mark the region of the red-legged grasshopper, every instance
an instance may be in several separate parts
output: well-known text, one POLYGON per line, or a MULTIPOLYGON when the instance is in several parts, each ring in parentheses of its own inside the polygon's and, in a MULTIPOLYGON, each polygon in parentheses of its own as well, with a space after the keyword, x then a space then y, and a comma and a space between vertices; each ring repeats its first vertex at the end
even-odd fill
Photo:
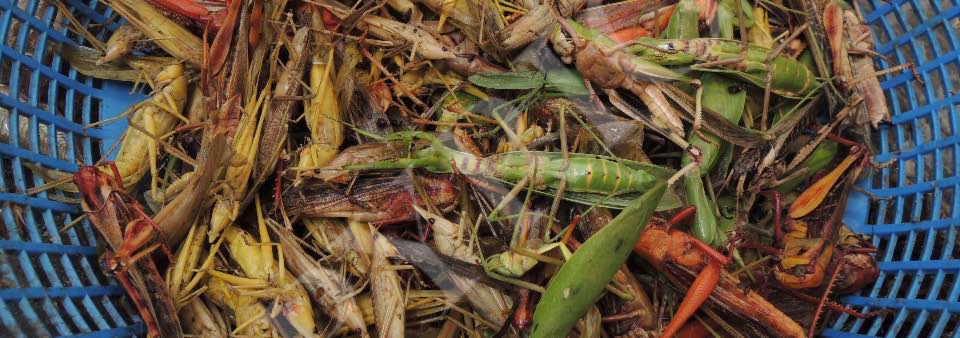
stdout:
MULTIPOLYGON (((816 322, 823 307, 828 304, 827 298, 832 292, 843 293, 855 292, 874 281, 880 273, 875 260, 870 254, 876 250, 863 239, 854 235, 842 224, 848 193, 862 171, 870 162, 869 152, 864 145, 854 143, 834 135, 828 135, 834 140, 852 146, 847 157, 831 171, 813 183, 790 204, 786 221, 781 221, 779 192, 771 192, 766 195, 773 197, 775 206, 774 235, 778 248, 771 249, 779 256, 780 263, 772 272, 777 281, 787 289, 806 289, 817 288, 823 290, 809 332, 810 337, 816 332, 816 322), (839 189, 834 189, 846 172, 843 184, 839 189)), ((861 313, 844 311, 863 318, 861 313)), ((801 299, 813 298, 801 295, 801 299)))
POLYGON ((109 175, 92 166, 82 166, 73 178, 82 198, 82 208, 107 244, 107 250, 100 259, 106 270, 113 274, 133 301, 148 330, 147 337, 181 337, 180 326, 173 300, 154 262, 150 257, 151 253, 159 247, 170 257, 169 251, 162 241, 144 248, 159 233, 157 224, 144 212, 141 205, 124 191, 118 170, 110 163, 114 176, 109 175))

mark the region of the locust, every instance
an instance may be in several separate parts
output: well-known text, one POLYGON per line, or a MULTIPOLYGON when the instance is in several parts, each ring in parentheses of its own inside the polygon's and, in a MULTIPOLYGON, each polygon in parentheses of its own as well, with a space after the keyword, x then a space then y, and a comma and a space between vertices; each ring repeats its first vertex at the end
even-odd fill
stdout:
POLYGON ((683 218, 679 212, 670 222, 660 219, 652 219, 640 235, 634 249, 636 253, 652 264, 659 270, 683 284, 690 283, 688 292, 673 318, 663 333, 664 338, 677 333, 682 323, 686 320, 708 299, 712 303, 737 315, 758 324, 782 337, 803 337, 803 330, 796 322, 755 292, 746 292, 738 287, 739 281, 738 277, 726 272, 722 267, 729 260, 692 236, 676 229, 671 229, 671 225, 683 218), (696 277, 691 276, 691 271, 697 273, 696 277))
MULTIPOLYGON (((771 191, 767 195, 773 198, 775 208, 774 237, 780 248, 765 248, 779 256, 779 263, 772 272, 775 278, 784 288, 803 290, 823 287, 823 295, 816 301, 817 307, 808 334, 811 338, 816 332, 816 324, 831 292, 848 293, 858 291, 877 277, 879 272, 875 259, 870 255, 877 250, 861 237, 853 235, 841 222, 850 188, 870 162, 870 157, 866 147, 835 135, 828 135, 838 142, 851 146, 849 153, 837 166, 803 191, 789 207, 786 220, 781 215, 779 192, 771 191), (836 185, 842 178, 842 186, 836 189, 836 185)), ((851 310, 843 310, 861 318, 868 316, 851 310)))
MULTIPOLYGON (((414 207, 426 205, 424 199, 411 189, 409 180, 395 179, 384 182, 363 182, 354 186, 349 194, 325 189, 289 189, 283 200, 283 207, 292 215, 314 218, 348 218, 358 221, 369 222, 376 227, 412 221, 415 217, 414 207)), ((438 208, 447 209, 454 203, 457 191, 448 178, 422 177, 419 182, 425 187, 428 197, 438 208)))
POLYGON ((158 248, 162 248, 170 256, 169 251, 162 242, 148 245, 159 233, 159 227, 144 211, 141 205, 124 192, 122 185, 122 179, 117 168, 111 165, 113 176, 108 175, 93 166, 83 166, 73 177, 82 197, 84 211, 90 215, 91 221, 109 246, 109 250, 101 257, 106 270, 112 273, 133 301, 136 308, 147 327, 147 337, 180 336, 179 321, 172 298, 151 255, 158 248))
MULTIPOLYGON (((345 170, 374 170, 420 168, 436 173, 457 173, 469 176, 490 179, 510 184, 517 184, 526 180, 535 189, 549 195, 554 192, 564 183, 566 193, 561 197, 575 203, 595 204, 616 208, 623 208, 630 200, 616 196, 631 193, 642 193, 655 185, 657 181, 667 179, 673 174, 671 170, 650 164, 616 159, 605 156, 573 154, 566 161, 560 153, 542 152, 510 152, 483 157, 478 157, 448 148, 439 140, 429 133, 417 132, 401 132, 385 137, 389 139, 428 140, 431 146, 414 152, 411 157, 361 164, 346 165, 345 170)), ((668 199, 667 203, 675 202, 668 199)))
POLYGON ((716 38, 676 39, 662 39, 642 37, 630 42, 631 44, 626 50, 644 59, 660 65, 690 65, 692 70, 723 73, 740 79, 760 87, 767 86, 769 74, 771 92, 790 98, 801 98, 813 95, 822 85, 813 72, 800 62, 784 56, 773 57, 772 49, 752 44, 745 44, 740 41, 716 38))

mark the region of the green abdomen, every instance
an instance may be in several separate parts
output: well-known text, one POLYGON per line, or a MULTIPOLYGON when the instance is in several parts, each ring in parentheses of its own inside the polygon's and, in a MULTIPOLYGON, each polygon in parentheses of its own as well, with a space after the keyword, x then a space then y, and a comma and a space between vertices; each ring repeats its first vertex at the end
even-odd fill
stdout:
POLYGON ((615 194, 646 191, 655 184, 656 178, 652 175, 640 170, 636 170, 609 160, 594 158, 572 158, 565 164, 563 158, 533 155, 529 156, 518 153, 512 153, 493 156, 484 160, 490 161, 489 167, 494 168, 494 176, 502 180, 515 183, 532 174, 534 186, 541 188, 547 187, 559 190, 562 180, 566 179, 565 191, 605 194, 615 194))
MULTIPOLYGON (((648 173, 630 168, 608 160, 576 158, 570 160, 567 169, 562 171, 562 175, 566 177, 567 181, 566 191, 580 192, 603 193, 605 194, 614 193, 638 192, 648 190, 655 182, 655 178, 648 173)), ((553 160, 551 164, 560 165, 563 160, 553 160)))

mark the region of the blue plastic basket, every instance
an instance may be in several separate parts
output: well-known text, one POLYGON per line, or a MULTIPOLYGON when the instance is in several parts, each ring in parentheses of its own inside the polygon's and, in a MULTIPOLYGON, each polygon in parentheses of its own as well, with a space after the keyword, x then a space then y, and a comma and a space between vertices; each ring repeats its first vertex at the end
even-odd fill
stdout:
MULTIPOLYGON (((117 115, 141 98, 130 94, 130 85, 90 79, 75 72, 56 53, 56 43, 79 44, 82 40, 67 29, 67 21, 58 14, 52 1, 22 0, 0 0, 0 72, 0 128, 5 128, 9 137, 0 141, 0 205, 2 224, 0 228, 0 335, 5 337, 76 336, 106 337, 134 335, 145 330, 136 313, 126 300, 122 289, 102 274, 97 260, 96 237, 89 223, 84 222, 65 231, 59 230, 81 215, 76 205, 62 202, 77 196, 54 190, 28 196, 23 192, 46 183, 26 167, 28 163, 61 170, 76 171, 78 162, 89 164, 97 160, 101 152, 116 140, 126 127, 123 123, 91 130, 85 126, 100 119, 117 115)), ((109 8, 94 1, 65 0, 71 12, 84 25, 102 24, 108 19, 109 8)))
MULTIPOLYGON (((86 221, 65 231, 59 230, 80 215, 76 206, 62 201, 78 196, 54 190, 26 197, 23 192, 46 183, 27 168, 26 163, 75 172, 77 162, 92 163, 115 142, 126 126, 122 122, 99 128, 85 128, 89 123, 117 115, 143 97, 129 92, 130 85, 91 79, 74 72, 55 52, 55 43, 79 44, 83 40, 66 28, 70 24, 58 14, 52 0, 0 0, 0 116, 0 128, 6 128, 10 137, 0 140, 0 203, 3 224, 0 237, 0 336, 69 336, 104 337, 140 335, 146 330, 118 286, 98 269, 95 233, 86 221)), ((878 162, 898 160, 861 184, 864 192, 852 194, 845 220, 855 231, 872 235, 881 271, 879 281, 860 295, 844 297, 843 302, 865 311, 888 308, 893 313, 863 321, 843 314, 823 333, 828 336, 960 336, 960 248, 955 245, 960 217, 960 163, 956 159, 960 137, 956 130, 960 125, 960 0, 869 1, 860 1, 867 20, 873 27, 877 51, 888 59, 879 61, 881 68, 914 61, 925 83, 911 81, 911 75, 899 73, 885 77, 883 83, 894 112, 893 125, 880 128, 878 162)), ((110 9, 95 0, 62 0, 83 25, 109 24, 110 9)))

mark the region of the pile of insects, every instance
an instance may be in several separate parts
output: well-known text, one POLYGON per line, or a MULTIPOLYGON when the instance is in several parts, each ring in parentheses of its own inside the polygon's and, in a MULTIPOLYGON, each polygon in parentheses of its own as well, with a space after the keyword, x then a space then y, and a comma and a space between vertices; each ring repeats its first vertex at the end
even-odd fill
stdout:
POLYGON ((355 2, 331 0, 105 0, 112 11, 108 24, 84 27, 67 11, 60 11, 61 21, 88 45, 61 45, 57 52, 78 72, 97 79, 127 82, 146 98, 119 116, 92 124, 128 123, 124 136, 97 163, 70 174, 34 167, 53 186, 71 192, 100 237, 102 269, 123 287, 151 337, 216 336, 542 337, 673 336, 693 337, 814 336, 836 315, 871 316, 837 302, 839 296, 859 292, 879 276, 871 240, 843 224, 847 196, 880 164, 872 161, 871 136, 891 115, 877 76, 912 70, 911 64, 875 69, 871 35, 855 4, 840 0, 392 0, 355 2))

